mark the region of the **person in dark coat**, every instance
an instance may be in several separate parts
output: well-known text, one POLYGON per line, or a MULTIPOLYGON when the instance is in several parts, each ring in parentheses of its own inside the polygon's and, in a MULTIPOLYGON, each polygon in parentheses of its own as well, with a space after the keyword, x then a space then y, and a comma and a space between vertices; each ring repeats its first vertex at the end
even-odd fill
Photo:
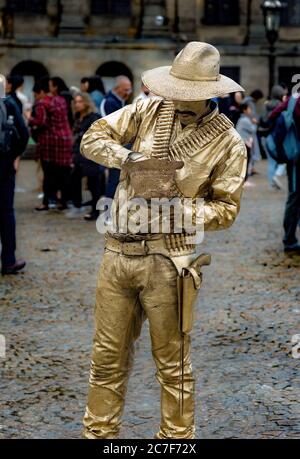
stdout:
POLYGON ((24 78, 21 76, 17 75, 7 76, 6 89, 7 95, 11 96, 13 98, 21 113, 23 113, 23 105, 16 92, 18 88, 24 84, 24 78))
POLYGON ((96 108, 90 96, 86 93, 80 93, 75 96, 73 104, 76 119, 73 128, 74 143, 73 146, 73 168, 71 176, 71 187, 72 199, 74 207, 67 215, 68 219, 74 217, 81 213, 82 209, 82 178, 87 176, 88 182, 88 188, 92 196, 91 205, 92 207, 91 212, 85 215, 85 220, 92 221, 97 219, 99 215, 97 208, 97 203, 101 196, 105 195, 105 176, 104 174, 105 168, 83 157, 80 152, 80 146, 81 140, 84 134, 94 122, 100 118, 100 115, 96 112, 96 108))
MULTIPOLYGON (((299 223, 300 215, 300 158, 295 163, 291 162, 287 163, 288 193, 285 209, 283 227, 284 225, 284 234, 283 243, 285 252, 293 252, 300 253, 300 245, 297 238, 297 227, 299 223)), ((269 119, 274 123, 277 118, 283 111, 287 110, 289 101, 289 97, 275 107, 269 116, 269 119)), ((300 136, 300 97, 298 97, 293 114, 294 119, 298 134, 298 139, 300 136)))
POLYGON ((17 167, 17 159, 24 151, 28 142, 29 136, 22 114, 16 102, 12 96, 8 96, 4 100, 0 99, 1 121, 0 162, 0 233, 2 250, 1 251, 2 275, 11 274, 15 274, 25 267, 26 262, 22 260, 16 260, 15 254, 16 248, 16 225, 14 209, 15 176, 17 167))
MULTIPOLYGON (((124 107, 132 93, 132 84, 128 77, 120 75, 116 78, 115 85, 113 89, 109 91, 107 95, 103 100, 100 107, 100 113, 102 118, 124 107)), ((114 168, 110 168, 108 172, 108 178, 106 190, 106 197, 113 199, 115 194, 116 189, 118 185, 120 176, 120 170, 114 168)))
POLYGON ((232 94, 231 95, 232 102, 229 108, 229 119, 233 122, 234 126, 236 126, 240 116, 241 116, 241 112, 240 107, 243 102, 244 97, 244 93, 243 93, 239 91, 232 94))
POLYGON ((226 95, 221 96, 218 98, 218 102, 219 112, 225 114, 229 119, 230 115, 230 109, 232 101, 231 95, 230 94, 226 94, 226 95))

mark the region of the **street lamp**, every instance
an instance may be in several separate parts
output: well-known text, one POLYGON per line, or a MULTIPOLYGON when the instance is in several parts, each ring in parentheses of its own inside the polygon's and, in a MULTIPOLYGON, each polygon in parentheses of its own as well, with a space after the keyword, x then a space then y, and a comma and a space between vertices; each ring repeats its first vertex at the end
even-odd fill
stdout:
POLYGON ((278 38, 279 34, 281 15, 282 9, 286 8, 287 4, 279 0, 265 0, 261 5, 262 10, 264 15, 264 23, 266 32, 266 36, 269 43, 269 95, 274 84, 275 62, 275 44, 278 38))

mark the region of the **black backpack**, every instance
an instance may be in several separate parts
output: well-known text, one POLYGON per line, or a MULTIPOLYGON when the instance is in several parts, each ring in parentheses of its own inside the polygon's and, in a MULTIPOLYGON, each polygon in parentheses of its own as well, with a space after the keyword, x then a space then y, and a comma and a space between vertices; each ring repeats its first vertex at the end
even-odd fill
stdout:
POLYGON ((7 111, 5 103, 1 98, 0 101, 0 156, 6 156, 10 154, 13 150, 20 138, 20 137, 16 128, 14 125, 14 117, 12 116, 7 117, 7 111))

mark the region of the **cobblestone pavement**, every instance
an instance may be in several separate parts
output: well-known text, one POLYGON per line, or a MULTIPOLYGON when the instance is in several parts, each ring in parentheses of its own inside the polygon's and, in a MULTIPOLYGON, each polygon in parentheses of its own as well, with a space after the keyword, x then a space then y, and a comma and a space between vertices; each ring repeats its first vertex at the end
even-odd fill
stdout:
MULTIPOLYGON (((229 231, 212 233, 206 237, 203 249, 213 254, 212 266, 204 268, 204 284, 197 307, 196 325, 192 335, 194 372, 197 379, 196 394, 197 438, 300 438, 299 360, 292 357, 291 335, 300 334, 300 258, 283 255, 281 248, 282 218, 285 196, 285 191, 269 191, 265 177, 266 164, 260 163, 261 174, 251 179, 257 186, 245 189, 241 212, 234 226, 229 231)), ((26 271, 18 276, 0 278, 0 334, 5 335, 7 342, 7 359, 0 359, 0 438, 81 438, 81 422, 85 406, 93 328, 93 310, 96 275, 103 249, 103 237, 98 234, 93 223, 67 219, 53 210, 47 215, 34 212, 37 193, 33 191, 35 164, 30 161, 22 161, 16 200, 18 230, 18 253, 29 261, 26 271)), ((121 438, 153 438, 159 423, 159 390, 151 355, 147 324, 137 345, 135 365, 130 381, 121 438)))

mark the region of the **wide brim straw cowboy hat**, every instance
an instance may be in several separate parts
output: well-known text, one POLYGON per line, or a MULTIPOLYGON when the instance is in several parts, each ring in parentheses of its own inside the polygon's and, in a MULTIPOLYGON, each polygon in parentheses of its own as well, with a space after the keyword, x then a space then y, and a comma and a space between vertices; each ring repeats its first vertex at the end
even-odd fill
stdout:
POLYGON ((180 101, 194 101, 210 99, 224 95, 232 92, 245 91, 242 87, 230 78, 220 74, 220 55, 218 50, 213 46, 207 43, 199 42, 189 42, 176 57, 172 66, 166 66, 158 67, 143 73, 142 77, 142 81, 151 92, 166 99, 180 101))

